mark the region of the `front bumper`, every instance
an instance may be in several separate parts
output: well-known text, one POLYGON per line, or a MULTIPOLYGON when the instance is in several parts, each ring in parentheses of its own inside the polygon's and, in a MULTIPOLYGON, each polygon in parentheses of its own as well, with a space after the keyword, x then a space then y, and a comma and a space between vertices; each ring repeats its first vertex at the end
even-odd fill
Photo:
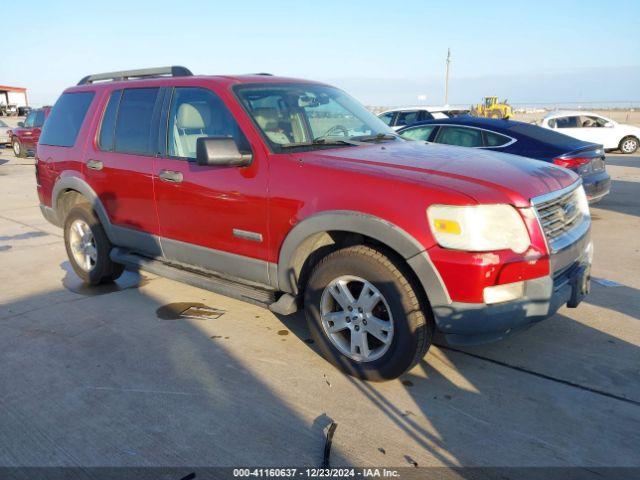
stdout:
POLYGON ((444 334, 446 342, 452 345, 469 345, 489 342, 501 339, 513 332, 524 329, 555 314, 564 305, 575 307, 587 292, 592 252, 592 247, 589 230, 581 238, 564 249, 551 256, 552 274, 547 276, 525 281, 524 297, 516 300, 495 304, 451 302, 447 304, 431 304, 438 330, 444 334))

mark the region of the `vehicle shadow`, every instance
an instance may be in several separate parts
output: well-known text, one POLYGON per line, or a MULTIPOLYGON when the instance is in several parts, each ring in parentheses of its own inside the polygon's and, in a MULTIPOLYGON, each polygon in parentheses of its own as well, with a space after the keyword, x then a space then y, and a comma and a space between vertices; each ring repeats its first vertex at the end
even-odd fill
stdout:
MULTIPOLYGON (((181 478, 193 471, 186 467, 228 466, 322 466, 325 443, 325 429, 330 419, 320 410, 314 422, 304 420, 240 359, 229 353, 224 339, 214 338, 204 332, 195 320, 165 321, 156 316, 156 311, 166 305, 148 292, 145 276, 135 272, 127 272, 112 286, 84 287, 65 261, 60 267, 66 272, 63 285, 77 295, 69 300, 42 308, 44 301, 33 295, 0 305, 0 315, 3 334, 0 340, 0 384, 7 387, 0 396, 0 438, 11 439, 11 444, 0 450, 0 466, 50 466, 179 467, 185 471, 173 478, 181 478)), ((332 465, 347 463, 335 447, 331 453, 332 465)), ((47 299, 48 290, 41 295, 47 299)))
POLYGON ((617 311, 633 319, 640 320, 640 290, 624 285, 607 287, 599 285, 593 280, 591 282, 591 292, 584 300, 586 303, 608 309, 617 311))
MULTIPOLYGON (((293 407, 274 392, 273 378, 261 379, 251 364, 251 347, 239 359, 225 344, 225 339, 209 335, 194 322, 160 320, 154 313, 166 304, 151 293, 143 275, 133 272, 126 274, 118 290, 73 290, 73 273, 64 261, 65 285, 78 295, 72 302, 29 311, 22 303, 39 304, 34 295, 2 306, 3 311, 25 312, 1 319, 4 333, 0 341, 0 384, 12 386, 0 398, 0 406, 6 414, 0 426, 1 437, 13 439, 9 449, 0 450, 0 465, 37 465, 179 466, 298 465, 321 466, 327 425, 331 423, 331 412, 319 410, 313 421, 303 420, 293 407)), ((344 376, 378 414, 368 420, 387 419, 417 447, 403 455, 408 465, 480 466, 571 465, 618 465, 640 446, 640 439, 631 432, 619 446, 621 432, 603 432, 599 442, 609 448, 591 450, 593 430, 583 423, 590 400, 579 396, 584 390, 564 385, 558 387, 577 391, 559 396, 553 380, 536 377, 533 382, 523 380, 530 373, 519 371, 513 376, 509 364, 532 370, 535 359, 544 359, 539 372, 562 380, 569 371, 572 379, 604 390, 616 387, 620 396, 638 395, 638 347, 560 315, 503 342, 469 349, 475 356, 435 346, 416 367, 399 380, 383 383, 370 383, 344 376), (590 345, 598 355, 580 357, 585 345, 590 345), (496 368, 485 359, 497 359, 508 365, 496 368), (411 402, 399 400, 398 391, 405 393, 411 402)), ((316 352, 302 313, 280 318, 284 326, 316 352)), ((331 466, 349 465, 339 445, 333 444, 331 466)), ((615 410, 629 416, 629 430, 634 426, 626 404, 607 397, 615 410)), ((362 417, 341 424, 340 429, 359 430, 362 417)), ((588 421, 604 425, 611 413, 605 408, 599 417, 588 421)), ((477 478, 472 471, 457 470, 458 478, 477 478)), ((381 442, 380 449, 391 451, 395 444, 381 442)), ((183 302, 184 292, 168 295, 183 302)))
POLYGON ((639 200, 640 188, 640 182, 617 180, 612 179, 611 188, 611 193, 598 202, 590 207, 597 214, 597 210, 605 210, 640 217, 640 204, 639 200))
MULTIPOLYGON (((613 437, 606 451, 621 447, 614 457, 592 451, 582 415, 586 415, 587 405, 594 398, 615 409, 633 411, 637 419, 640 402, 640 380, 636 372, 640 357, 640 347, 558 314, 526 331, 517 333, 500 342, 474 347, 452 347, 435 344, 417 366, 401 378, 400 382, 419 409, 408 410, 387 395, 393 382, 378 384, 347 377, 372 403, 422 448, 427 455, 442 465, 507 466, 519 467, 527 465, 619 465, 629 461, 632 450, 613 437), (594 395, 589 399, 576 400, 581 395, 594 395), (520 403, 519 407, 513 408, 513 402, 520 403)), ((280 319, 291 331, 317 353, 317 347, 308 341, 311 336, 301 313, 280 319)), ((633 448, 640 447, 640 438, 634 434, 633 448)), ((608 424, 607 415, 603 412, 601 421, 608 424)), ((459 471, 463 479, 466 471, 459 471)))
POLYGON ((606 156, 606 164, 608 165, 624 167, 636 168, 640 168, 640 156, 634 155, 630 156, 606 156))

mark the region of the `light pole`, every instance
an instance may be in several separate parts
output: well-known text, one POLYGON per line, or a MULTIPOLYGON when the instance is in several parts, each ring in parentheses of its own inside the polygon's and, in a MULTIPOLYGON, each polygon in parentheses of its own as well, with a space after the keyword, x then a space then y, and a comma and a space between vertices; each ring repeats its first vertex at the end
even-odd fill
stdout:
POLYGON ((449 78, 450 56, 451 56, 450 52, 450 48, 448 48, 446 62, 445 79, 445 83, 444 104, 448 106, 448 90, 449 78))

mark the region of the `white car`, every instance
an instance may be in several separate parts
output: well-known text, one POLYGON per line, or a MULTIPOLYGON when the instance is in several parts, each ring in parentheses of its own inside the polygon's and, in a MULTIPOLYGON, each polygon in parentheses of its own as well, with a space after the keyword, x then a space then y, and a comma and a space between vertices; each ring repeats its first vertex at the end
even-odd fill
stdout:
POLYGON ((468 110, 460 109, 447 106, 417 106, 413 107, 404 107, 387 110, 377 115, 386 124, 395 130, 421 121, 437 119, 444 119, 464 113, 468 113, 468 110))
POLYGON ((557 131, 581 140, 603 145, 606 150, 619 150, 623 153, 630 154, 636 152, 640 144, 640 127, 619 123, 595 113, 583 111, 557 111, 546 116, 539 126, 557 131))

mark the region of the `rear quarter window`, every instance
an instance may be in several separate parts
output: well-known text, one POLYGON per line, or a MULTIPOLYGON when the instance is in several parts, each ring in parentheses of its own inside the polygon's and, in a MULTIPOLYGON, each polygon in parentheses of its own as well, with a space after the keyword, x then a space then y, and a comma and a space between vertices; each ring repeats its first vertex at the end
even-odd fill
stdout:
POLYGON ((485 143, 485 147, 498 147, 503 146, 510 142, 511 138, 494 132, 488 131, 484 131, 485 143))
POLYGON ((77 92, 75 93, 64 93, 58 100, 54 106, 45 124, 38 142, 45 145, 64 147, 73 147, 89 107, 94 97, 94 92, 77 92))

